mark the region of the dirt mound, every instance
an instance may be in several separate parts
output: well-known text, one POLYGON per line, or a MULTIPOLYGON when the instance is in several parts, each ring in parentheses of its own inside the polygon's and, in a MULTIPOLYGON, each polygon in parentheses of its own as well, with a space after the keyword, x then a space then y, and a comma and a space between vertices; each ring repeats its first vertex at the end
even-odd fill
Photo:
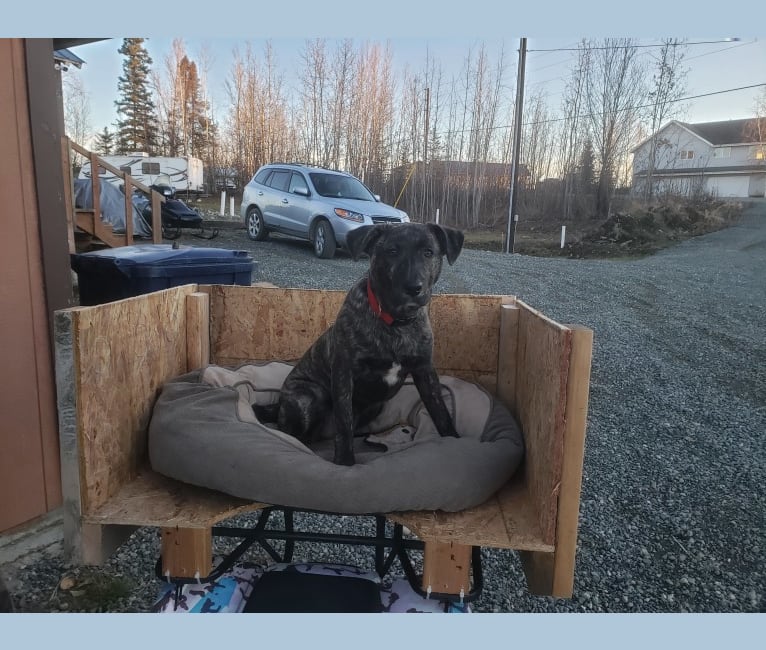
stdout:
POLYGON ((737 203, 710 201, 691 205, 669 204, 615 213, 592 230, 586 231, 576 240, 564 247, 560 254, 572 257, 600 257, 645 255, 687 238, 719 230, 731 224, 741 212, 741 205, 737 203))

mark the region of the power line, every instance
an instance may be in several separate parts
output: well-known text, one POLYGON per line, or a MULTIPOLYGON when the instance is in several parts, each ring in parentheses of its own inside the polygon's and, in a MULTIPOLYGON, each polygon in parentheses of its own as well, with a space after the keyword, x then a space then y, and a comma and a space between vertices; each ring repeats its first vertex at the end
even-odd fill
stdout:
MULTIPOLYGON (((489 126, 455 129, 449 129, 436 131, 434 135, 441 136, 454 136, 458 134, 471 133, 477 133, 485 131, 495 131, 512 129, 512 125, 505 125, 489 126)), ((711 96, 757 88, 766 86, 766 82, 762 83, 706 93, 685 97, 669 101, 668 103, 674 103, 711 96)), ((602 113, 586 113, 575 116, 554 118, 536 121, 526 122, 522 122, 522 127, 526 127, 559 122, 563 122, 569 120, 577 120, 604 114, 602 113)), ((622 109, 621 112, 646 108, 650 108, 656 105, 651 103, 622 109)), ((401 136, 390 141, 392 145, 398 145, 409 140, 408 136, 401 136)))
MULTIPOLYGON (((668 101, 667 103, 674 103, 723 94, 762 87, 766 86, 766 82, 756 84, 684 97, 668 101)), ((489 127, 479 127, 440 131, 439 130, 438 135, 451 135, 462 133, 508 129, 512 128, 512 125, 500 125, 489 127)), ((532 122, 524 122, 522 126, 534 126, 543 124, 552 123, 598 116, 604 113, 586 113, 571 117, 566 117, 554 118, 532 122)), ((646 108, 650 108, 657 105, 653 103, 650 103, 621 109, 621 112, 646 108)), ((407 138, 401 138, 396 142, 403 142, 407 138)))
MULTIPOLYGON (((656 44, 635 44, 618 46, 589 46, 586 48, 579 47, 575 48, 542 48, 528 49, 527 52, 552 52, 575 51, 579 51, 583 49, 592 50, 636 49, 641 48, 649 48, 664 47, 668 43, 660 43, 656 44)), ((686 42, 680 41, 677 43, 679 46, 696 45, 724 43, 737 42, 742 39, 735 37, 712 41, 706 41, 686 42)))
MULTIPOLYGON (((766 82, 756 84, 718 91, 668 100, 667 103, 675 103, 695 99, 745 90, 766 86, 766 82)), ((595 117, 604 113, 590 113, 580 115, 570 118, 554 118, 547 120, 542 120, 538 122, 529 122, 524 124, 530 126, 548 123, 559 122, 569 119, 578 119, 586 117, 595 117)), ((656 103, 651 103, 622 109, 621 112, 632 110, 636 110, 653 107, 657 105, 656 103)), ((508 125, 496 128, 510 128, 508 125)))
MULTIPOLYGON (((740 42, 738 38, 737 43, 728 47, 717 49, 692 56, 688 56, 684 57, 684 62, 716 54, 756 43, 758 39, 754 39, 750 41, 740 42)), ((554 81, 563 81, 564 77, 556 77, 538 81, 532 81, 527 85, 542 85, 554 81)), ((573 51, 568 48, 561 48, 558 50, 539 50, 547 53, 551 53, 555 51, 573 51)), ((534 72, 538 72, 546 68, 555 66, 551 64, 540 68, 535 68, 534 72)), ((564 91, 557 91, 555 95, 562 95, 564 91)), ((729 41, 712 41, 712 43, 723 42, 731 42, 729 41)), ((695 42, 694 44, 701 44, 707 42, 695 42)), ((649 45, 635 47, 654 47, 649 45)), ((591 49, 607 49, 602 47, 600 48, 588 48, 591 49)), ((567 62, 562 60, 561 65, 567 62)), ((679 45, 686 45, 684 42, 679 45)))
POLYGON ((753 43, 757 42, 757 39, 751 41, 738 43, 729 47, 718 49, 700 54, 689 57, 685 57, 685 61, 687 61, 715 54, 748 45, 752 45, 753 43))

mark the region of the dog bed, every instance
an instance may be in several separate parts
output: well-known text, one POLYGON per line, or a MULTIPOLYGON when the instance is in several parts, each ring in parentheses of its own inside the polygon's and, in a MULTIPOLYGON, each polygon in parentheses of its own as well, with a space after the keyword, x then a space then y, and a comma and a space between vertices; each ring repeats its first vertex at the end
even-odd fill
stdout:
POLYGON ((252 406, 276 403, 281 385, 293 366, 279 362, 227 368, 215 366, 185 374, 165 384, 154 407, 148 433, 149 459, 154 471, 178 480, 267 504, 348 514, 381 513, 406 510, 434 510, 457 511, 483 503, 512 476, 523 458, 524 445, 520 428, 508 410, 480 386, 446 375, 440 378, 446 403, 461 438, 440 437, 412 382, 407 382, 376 419, 354 441, 356 464, 348 467, 332 464, 333 447, 331 417, 319 440, 310 447, 256 418, 252 406))

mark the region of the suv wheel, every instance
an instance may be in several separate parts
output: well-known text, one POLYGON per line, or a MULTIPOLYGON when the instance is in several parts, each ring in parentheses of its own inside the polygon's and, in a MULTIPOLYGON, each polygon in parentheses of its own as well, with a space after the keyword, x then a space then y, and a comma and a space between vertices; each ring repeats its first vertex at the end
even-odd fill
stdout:
POLYGON ((317 224, 314 231, 313 243, 316 256, 323 259, 327 259, 331 258, 335 255, 336 247, 336 242, 333 230, 328 221, 322 219, 317 224))
POLYGON ((268 230, 264 224, 263 217, 259 209, 255 206, 248 209, 246 217, 246 227, 248 236, 251 240, 262 241, 268 237, 268 230))

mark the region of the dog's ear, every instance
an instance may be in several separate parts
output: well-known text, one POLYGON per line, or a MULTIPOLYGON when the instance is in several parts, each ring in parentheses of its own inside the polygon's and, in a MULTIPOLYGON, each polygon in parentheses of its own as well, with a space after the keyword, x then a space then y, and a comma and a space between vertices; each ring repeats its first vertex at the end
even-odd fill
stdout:
POLYGON ((364 253, 370 254, 373 246, 380 236, 381 232, 380 226, 369 225, 361 226, 348 232, 346 236, 346 245, 354 261, 358 260, 360 256, 364 253))
POLYGON ((449 227, 437 225, 437 224, 430 223, 426 224, 436 237, 441 247, 443 254, 446 255, 448 263, 451 265, 456 261, 462 249, 464 241, 464 235, 462 231, 449 227))

